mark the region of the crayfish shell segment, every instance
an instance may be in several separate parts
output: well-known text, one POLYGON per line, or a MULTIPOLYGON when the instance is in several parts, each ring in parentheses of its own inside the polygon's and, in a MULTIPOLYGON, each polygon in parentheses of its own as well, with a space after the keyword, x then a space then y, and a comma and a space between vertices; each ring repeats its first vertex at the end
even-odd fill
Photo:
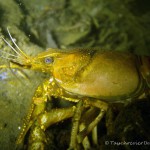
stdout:
POLYGON ((139 85, 141 84, 141 80, 138 69, 137 68, 136 60, 136 56, 129 53, 125 53, 114 51, 106 51, 102 52, 97 50, 85 60, 78 64, 82 64, 82 67, 78 67, 72 75, 71 72, 73 66, 69 66, 70 68, 68 69, 68 64, 70 65, 74 63, 74 60, 76 60, 79 56, 77 52, 76 54, 78 55, 74 55, 74 59, 69 60, 71 61, 69 63, 65 62, 59 62, 59 60, 58 59, 57 65, 54 69, 54 75, 58 84, 66 90, 74 94, 90 97, 97 98, 111 102, 117 101, 121 101, 124 102, 124 100, 133 97, 139 93, 135 92, 139 90, 139 85), (70 70, 71 74, 68 74, 68 79, 64 72, 69 72, 70 70))
POLYGON ((150 88, 150 57, 146 56, 142 56, 141 58, 141 62, 142 64, 140 69, 142 70, 140 70, 142 75, 146 82, 149 88, 150 88))

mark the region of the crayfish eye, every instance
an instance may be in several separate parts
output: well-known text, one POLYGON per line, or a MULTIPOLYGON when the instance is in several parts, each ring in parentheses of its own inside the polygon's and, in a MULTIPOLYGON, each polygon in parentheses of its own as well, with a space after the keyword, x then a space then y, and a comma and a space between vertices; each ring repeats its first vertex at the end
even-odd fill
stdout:
POLYGON ((44 60, 46 64, 51 64, 53 62, 53 58, 51 57, 46 57, 48 58, 44 58, 46 59, 44 60))

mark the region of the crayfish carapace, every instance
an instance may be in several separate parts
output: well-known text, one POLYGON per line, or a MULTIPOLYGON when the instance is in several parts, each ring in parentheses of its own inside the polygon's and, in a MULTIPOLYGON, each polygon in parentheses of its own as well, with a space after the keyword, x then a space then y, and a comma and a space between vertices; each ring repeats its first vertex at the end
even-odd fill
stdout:
MULTIPOLYGON (((149 57, 135 55, 128 52, 108 51, 103 51, 97 48, 93 49, 71 49, 67 50, 53 49, 49 49, 41 53, 34 57, 29 56, 22 51, 16 44, 9 31, 8 32, 10 37, 15 47, 11 46, 3 37, 4 42, 10 47, 15 54, 8 54, 6 58, 4 55, 7 52, 2 52, 2 57, 9 60, 11 68, 28 69, 37 70, 51 74, 51 78, 45 79, 45 82, 38 86, 32 99, 31 108, 27 116, 21 133, 16 144, 23 143, 24 138, 29 130, 30 129, 28 144, 28 149, 44 149, 45 145, 47 141, 45 133, 46 129, 50 126, 65 119, 73 117, 73 125, 71 134, 70 147, 72 149, 79 149, 77 144, 82 143, 85 149, 89 146, 87 137, 88 133, 95 129, 97 125, 103 117, 108 108, 109 103, 122 103, 146 96, 149 92, 150 70, 150 64, 149 57), (58 97, 68 101, 72 101, 76 105, 67 108, 53 109, 47 112, 45 108, 48 100, 50 101, 54 97, 58 97), (90 118, 95 112, 95 107, 100 110, 96 118, 90 118), (84 113, 86 117, 83 122, 80 119, 83 114, 82 113, 86 107, 86 111, 84 113)), ((97 136, 95 132, 95 142, 97 144, 97 136)), ((4 64, 1 68, 7 68, 4 64)))

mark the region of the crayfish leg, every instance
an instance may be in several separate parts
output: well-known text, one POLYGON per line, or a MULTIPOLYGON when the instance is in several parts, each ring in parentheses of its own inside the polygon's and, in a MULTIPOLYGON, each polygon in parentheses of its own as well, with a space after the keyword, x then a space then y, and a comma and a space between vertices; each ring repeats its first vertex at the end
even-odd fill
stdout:
POLYGON ((48 112, 46 112, 44 113, 39 115, 31 128, 29 139, 28 142, 29 140, 28 146, 28 150, 43 150, 47 143, 47 140, 45 130, 51 125, 64 120, 69 118, 73 116, 74 114, 75 108, 74 106, 72 107, 67 108, 53 109, 48 112))
POLYGON ((73 117, 73 123, 72 127, 71 136, 70 142, 69 149, 76 149, 77 145, 77 140, 76 142, 77 138, 76 139, 79 128, 79 122, 80 120, 83 107, 83 101, 81 100, 77 103, 76 107, 77 107, 73 117))
MULTIPOLYGON (((44 95, 46 91, 47 90, 42 90, 44 89, 43 86, 43 85, 42 85, 38 87, 35 93, 33 98, 32 99, 31 105, 27 115, 25 119, 24 120, 24 121, 21 132, 20 133, 16 142, 17 145, 19 145, 23 143, 24 141, 24 139, 28 131, 31 127, 35 120, 37 116, 45 111, 46 104, 47 98, 48 97, 44 95)), ((44 85, 47 84, 47 82, 45 82, 44 85)))
POLYGON ((98 126, 97 125, 103 117, 105 113, 104 109, 103 111, 102 109, 99 114, 94 120, 94 121, 91 122, 88 127, 83 130, 79 133, 77 137, 78 143, 81 143, 86 136, 94 129, 94 127, 98 126))

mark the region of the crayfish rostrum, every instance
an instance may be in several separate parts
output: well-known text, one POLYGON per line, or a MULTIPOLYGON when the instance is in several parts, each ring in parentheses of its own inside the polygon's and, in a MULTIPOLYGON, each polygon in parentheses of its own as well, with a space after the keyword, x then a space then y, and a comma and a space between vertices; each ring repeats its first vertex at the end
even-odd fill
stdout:
MULTIPOLYGON (((14 51, 16 55, 8 55, 8 59, 10 62, 10 67, 13 68, 38 70, 50 74, 50 78, 44 80, 46 81, 38 86, 32 99, 31 108, 26 118, 22 131, 18 137, 17 144, 24 143, 24 138, 29 130, 30 129, 28 144, 28 149, 44 149, 47 142, 45 133, 47 128, 53 124, 69 118, 73 117, 73 122, 69 149, 78 149, 78 143, 82 143, 84 148, 86 149, 88 141, 87 137, 89 133, 95 129, 97 125, 103 117, 108 108, 110 103, 125 103, 136 99, 145 97, 149 94, 150 70, 150 61, 149 57, 135 55, 128 52, 110 51, 104 51, 98 48, 91 49, 89 48, 63 50, 57 49, 49 49, 41 53, 34 57, 29 56, 22 51, 17 45, 8 30, 8 32, 10 37, 16 48, 13 47, 2 37, 8 46, 14 51), (75 105, 67 108, 59 108, 46 111, 46 105, 47 101, 51 101, 52 97, 61 98, 64 100, 75 102, 75 105), (94 118, 90 118, 95 112, 95 108, 99 108, 99 114, 94 118), (83 112, 85 117, 82 123, 80 119, 82 115, 83 109, 87 110, 83 112)), ((95 132, 95 144, 97 141, 97 137, 95 132)), ((1 68, 7 68, 4 64, 1 68)))

